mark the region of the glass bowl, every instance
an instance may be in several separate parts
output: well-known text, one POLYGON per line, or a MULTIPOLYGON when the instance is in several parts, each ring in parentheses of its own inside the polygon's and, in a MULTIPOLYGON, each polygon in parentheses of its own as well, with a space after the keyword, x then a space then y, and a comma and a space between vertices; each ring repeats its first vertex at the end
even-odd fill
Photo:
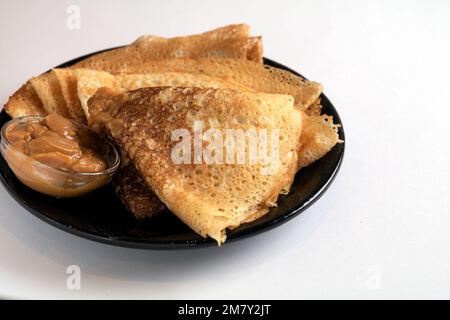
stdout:
MULTIPOLYGON (((45 117, 20 117, 9 121, 4 124, 1 130, 1 137, 0 150, 2 155, 18 179, 27 186, 34 190, 44 194, 56 197, 75 197, 83 195, 96 189, 110 182, 120 163, 120 157, 114 145, 109 141, 101 141, 99 148, 95 150, 102 156, 107 163, 108 167, 104 170, 99 172, 73 172, 55 168, 34 159, 16 149, 8 140, 5 135, 9 126, 19 123, 25 123, 29 121, 33 121, 40 122, 45 117)), ((78 128, 86 132, 92 133, 86 126, 70 121, 78 128)))

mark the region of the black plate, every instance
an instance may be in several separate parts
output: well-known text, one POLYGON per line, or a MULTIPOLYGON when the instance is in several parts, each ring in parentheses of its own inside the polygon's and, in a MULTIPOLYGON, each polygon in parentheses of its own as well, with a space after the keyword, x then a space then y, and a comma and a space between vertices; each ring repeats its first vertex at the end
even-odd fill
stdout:
MULTIPOLYGON (((201 246, 216 245, 215 241, 209 238, 205 239, 193 232, 173 215, 169 214, 143 222, 136 221, 122 206, 116 198, 110 184, 82 197, 70 199, 56 199, 36 192, 23 185, 15 176, 9 168, 3 157, 0 156, 0 179, 8 191, 19 204, 39 218, 65 231, 93 240, 113 245, 146 249, 173 249, 196 248, 201 246)), ((277 207, 271 209, 267 215, 251 223, 245 224, 234 230, 228 232, 227 243, 239 239, 270 229, 301 213, 319 198, 330 185, 339 170, 344 154, 345 142, 337 145, 325 156, 308 167, 300 170, 297 174, 289 194, 280 196, 277 207)), ((324 113, 332 115, 337 123, 343 124, 336 110, 326 96, 322 94, 321 99, 324 113)), ((265 64, 287 70, 298 75, 298 73, 272 60, 264 58, 265 64)), ((71 60, 57 67, 67 67, 95 53, 71 60)), ((3 110, 0 114, 0 127, 11 118, 3 110)), ((342 125, 339 129, 340 139, 344 140, 344 133, 342 125)))

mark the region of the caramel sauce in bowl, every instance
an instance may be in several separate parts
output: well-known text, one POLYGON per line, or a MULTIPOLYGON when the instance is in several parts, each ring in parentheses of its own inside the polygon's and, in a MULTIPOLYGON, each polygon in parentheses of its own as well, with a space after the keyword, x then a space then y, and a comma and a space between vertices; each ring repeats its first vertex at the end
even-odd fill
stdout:
POLYGON ((100 139, 85 126, 59 116, 52 115, 45 117, 23 117, 14 119, 5 123, 1 130, 1 138, 0 151, 11 169, 20 181, 32 189, 41 193, 56 197, 77 197, 90 192, 110 182, 115 172, 119 168, 120 158, 116 149, 110 141, 100 139))

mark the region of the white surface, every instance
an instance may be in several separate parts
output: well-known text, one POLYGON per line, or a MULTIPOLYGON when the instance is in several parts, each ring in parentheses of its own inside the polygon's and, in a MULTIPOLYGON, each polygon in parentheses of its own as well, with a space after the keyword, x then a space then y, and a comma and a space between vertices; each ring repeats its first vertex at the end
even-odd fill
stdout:
POLYGON ((15 1, 0 3, 0 37, 2 44, 0 55, 0 97, 3 102, 26 79, 62 62, 89 52, 126 43, 144 33, 168 36, 195 33, 234 22, 246 22, 252 26, 253 32, 264 36, 265 55, 283 63, 324 84, 326 93, 340 112, 346 131, 346 154, 340 174, 323 198, 303 214, 277 229, 247 240, 215 248, 190 251, 156 252, 117 248, 81 239, 58 230, 37 219, 20 207, 2 188, 0 195, 0 296, 27 298, 373 298, 450 298, 450 199, 449 194, 450 168, 450 62, 450 1, 272 1, 134 1, 132 6, 129 1, 15 1), (79 265, 82 272, 81 290, 66 289, 66 267, 73 264, 79 265), (81 29, 71 31, 66 28, 67 4, 78 4, 81 9, 81 29))

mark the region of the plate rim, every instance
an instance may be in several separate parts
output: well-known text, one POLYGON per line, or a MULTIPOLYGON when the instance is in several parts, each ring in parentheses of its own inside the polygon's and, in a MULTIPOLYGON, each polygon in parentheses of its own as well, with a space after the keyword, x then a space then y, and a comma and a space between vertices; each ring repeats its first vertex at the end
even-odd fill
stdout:
MULTIPOLYGON (((3 174, 0 174, 0 180, 6 190, 17 203, 36 217, 54 227, 71 234, 90 240, 110 245, 128 248, 152 250, 172 250, 202 248, 217 245, 216 241, 208 237, 200 240, 193 240, 165 241, 157 240, 150 242, 147 240, 140 241, 137 239, 130 240, 123 237, 118 237, 106 236, 84 231, 51 218, 27 204, 26 200, 18 195, 9 184, 3 174)), ((327 105, 333 110, 335 122, 340 124, 339 131, 339 137, 342 140, 340 154, 334 169, 320 188, 306 201, 294 210, 291 210, 263 223, 237 233, 228 235, 227 240, 223 245, 259 234, 273 229, 289 221, 306 210, 318 200, 327 190, 331 185, 340 169, 342 164, 345 152, 345 134, 342 121, 335 107, 323 92, 319 98, 326 101, 327 105)), ((55 66, 54 68, 62 68, 70 66, 93 55, 122 47, 120 46, 85 54, 55 66)), ((274 60, 264 57, 262 63, 288 71, 303 78, 308 79, 296 71, 274 60)), ((0 113, 6 113, 4 109, 0 113)))

